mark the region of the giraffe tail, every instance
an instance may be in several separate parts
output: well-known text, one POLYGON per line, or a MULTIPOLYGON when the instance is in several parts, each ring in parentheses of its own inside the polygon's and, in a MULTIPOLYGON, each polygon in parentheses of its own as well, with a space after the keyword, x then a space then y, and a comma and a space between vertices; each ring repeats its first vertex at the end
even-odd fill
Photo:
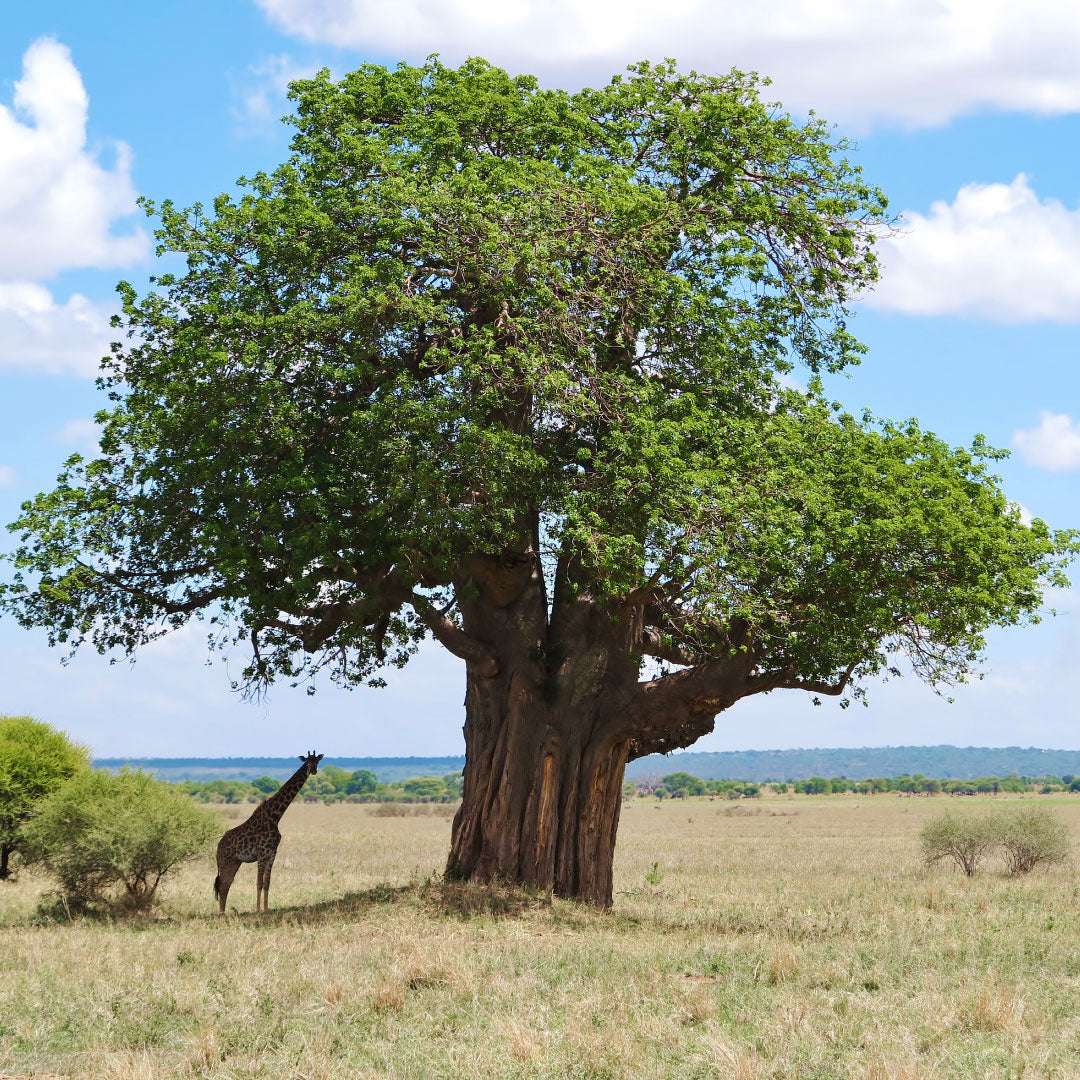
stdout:
POLYGON ((213 888, 215 898, 220 898, 220 874, 215 877, 213 888))

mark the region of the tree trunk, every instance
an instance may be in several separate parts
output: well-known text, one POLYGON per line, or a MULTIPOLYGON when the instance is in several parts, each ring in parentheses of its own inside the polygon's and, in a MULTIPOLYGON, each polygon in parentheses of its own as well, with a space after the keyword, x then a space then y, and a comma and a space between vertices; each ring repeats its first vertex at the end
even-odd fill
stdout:
POLYGON ((612 868, 625 765, 632 745, 627 710, 637 679, 637 664, 616 637, 613 624, 583 597, 556 604, 549 617, 539 561, 532 555, 502 560, 477 560, 468 583, 475 595, 461 603, 464 630, 487 646, 496 660, 488 668, 468 663, 465 726, 466 755, 463 801, 454 821, 447 876, 485 882, 499 879, 609 906, 612 900, 612 868))
POLYGON ((470 675, 466 703, 466 759, 463 800, 454 822, 447 876, 484 881, 499 879, 553 891, 558 895, 586 900, 607 908, 612 902, 612 865, 629 737, 619 732, 618 718, 610 715, 603 689, 575 687, 568 701, 545 700, 532 670, 518 668, 506 678, 484 679, 470 675))
POLYGON ((0 880, 7 880, 11 875, 9 867, 9 857, 14 848, 14 843, 0 843, 0 880))

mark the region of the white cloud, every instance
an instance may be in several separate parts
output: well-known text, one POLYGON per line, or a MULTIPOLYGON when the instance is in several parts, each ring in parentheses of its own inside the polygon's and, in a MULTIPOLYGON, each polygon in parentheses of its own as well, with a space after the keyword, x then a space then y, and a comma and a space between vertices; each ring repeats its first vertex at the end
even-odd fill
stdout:
POLYGON ((22 78, 15 82, 12 106, 0 105, 0 368, 23 368, 50 374, 95 375, 110 342, 107 309, 76 293, 62 301, 40 282, 61 271, 85 267, 108 268, 130 264, 149 256, 149 237, 139 225, 117 232, 115 227, 136 210, 129 147, 119 141, 107 147, 88 147, 86 132, 89 100, 80 75, 66 46, 44 37, 33 43, 24 54, 22 78))
POLYGON ((1034 520, 1034 516, 1027 506, 1019 502, 1012 502, 1011 507, 1019 512, 1021 522, 1026 526, 1030 526, 1034 520))
POLYGON ((0 465, 0 487, 7 487, 14 486, 17 480, 17 471, 13 466, 7 465, 0 465))
POLYGON ((1044 410, 1036 427, 1017 430, 1013 436, 1012 444, 1028 464, 1052 471, 1069 471, 1080 470, 1080 422, 1073 421, 1068 415, 1044 410))
POLYGON ((58 431, 53 433, 52 440, 57 443, 64 445, 73 446, 81 452, 97 455, 99 448, 99 439, 101 432, 101 427, 94 420, 87 418, 78 418, 67 421, 58 431))
POLYGON ((603 81, 635 60, 674 57, 701 70, 755 69, 774 78, 777 97, 790 107, 813 107, 830 119, 863 124, 879 119, 914 126, 941 124, 956 115, 986 108, 1053 114, 1080 110, 1080 70, 1074 60, 1080 45, 1080 7, 1069 0, 1033 0, 1024 6, 1007 0, 780 0, 765 6, 725 0, 553 0, 397 0, 255 0, 259 7, 282 29, 304 39, 417 61, 435 50, 453 64, 472 54, 569 85, 603 81))
POLYGON ((116 222, 135 212, 135 191, 130 178, 131 153, 126 144, 118 142, 111 147, 114 158, 111 168, 100 163, 98 150, 86 146, 88 96, 67 47, 45 37, 32 44, 23 57, 23 77, 15 83, 13 109, 0 105, 0 280, 43 279, 66 268, 123 266, 148 255, 148 238, 140 227, 119 236, 112 231, 116 222))
POLYGON ((57 303, 50 291, 39 283, 17 282, 0 283, 0 368, 28 368, 40 373, 94 376, 98 371, 101 358, 109 352, 110 333, 109 320, 106 310, 76 292, 63 304, 57 303))
POLYGON ((961 187, 953 202, 935 201, 928 214, 904 212, 900 234, 882 240, 878 246, 883 265, 882 280, 865 301, 872 307, 919 315, 965 315, 1003 323, 1037 321, 1080 322, 1080 208, 1071 210, 1055 199, 1041 199, 1022 173, 1010 183, 972 184, 961 187))
POLYGON ((317 70, 316 66, 299 64, 286 54, 265 57, 260 63, 249 66, 243 76, 231 78, 233 102, 230 111, 240 134, 251 135, 277 130, 278 122, 289 110, 287 95, 288 86, 293 80, 310 77, 317 70))

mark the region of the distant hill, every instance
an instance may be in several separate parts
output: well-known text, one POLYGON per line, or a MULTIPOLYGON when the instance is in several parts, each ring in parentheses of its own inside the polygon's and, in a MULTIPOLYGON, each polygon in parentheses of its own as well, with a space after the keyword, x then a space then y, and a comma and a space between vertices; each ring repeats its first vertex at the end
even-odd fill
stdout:
POLYGON ((1003 776, 1013 773, 1029 776, 1080 774, 1080 751, 1054 750, 1018 746, 997 748, 938 745, 856 748, 826 748, 704 753, 686 752, 666 756, 652 755, 631 763, 626 772, 630 779, 658 776, 682 770, 703 779, 788 780, 819 776, 857 779, 917 774, 938 779, 965 779, 986 776, 1003 776))
MULTIPOLYGON (((1080 774, 1080 751, 1014 747, 995 748, 940 745, 863 748, 828 748, 651 755, 629 764, 626 778, 635 780, 684 770, 702 779, 787 780, 817 776, 859 779, 875 776, 886 777, 918 773, 938 779, 962 779, 1014 773, 1027 776, 1080 774)), ((228 779, 248 780, 264 775, 283 780, 294 772, 299 762, 294 758, 100 758, 94 765, 115 770, 124 766, 141 767, 168 781, 228 779)), ((458 756, 437 757, 325 758, 323 765, 336 765, 350 772, 365 768, 374 773, 382 783, 394 782, 419 776, 441 776, 462 771, 465 758, 458 756)))

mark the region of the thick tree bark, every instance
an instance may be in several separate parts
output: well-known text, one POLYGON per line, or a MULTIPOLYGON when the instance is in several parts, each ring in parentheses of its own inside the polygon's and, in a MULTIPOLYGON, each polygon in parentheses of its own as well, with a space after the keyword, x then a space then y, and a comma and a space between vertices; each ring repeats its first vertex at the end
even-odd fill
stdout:
POLYGON ((498 878, 609 906, 612 900, 612 866, 623 779, 630 738, 609 708, 604 686, 577 687, 568 701, 545 700, 531 665, 488 680, 470 675, 466 701, 466 761, 463 802, 455 819, 448 872, 450 876, 487 881, 498 878))
POLYGON ((9 857, 14 848, 14 844, 8 843, 0 843, 0 880, 6 880, 11 876, 11 872, 9 868, 9 857))
POLYGON ((612 865, 624 768, 630 744, 625 715, 629 691, 636 680, 636 665, 615 643, 606 620, 599 618, 586 599, 558 595, 550 613, 535 543, 530 551, 502 559, 476 558, 458 587, 464 633, 485 647, 484 655, 467 655, 466 748, 463 801, 454 823, 447 875, 485 881, 500 878, 609 906, 612 898, 612 865))
POLYGON ((625 765, 633 743, 632 700, 637 688, 637 660, 630 655, 617 623, 583 597, 558 597, 549 615, 539 561, 532 555, 477 562, 460 589, 463 629, 491 653, 467 662, 464 798, 454 822, 447 876, 484 881, 502 879, 609 906, 612 900, 612 868, 625 765))

